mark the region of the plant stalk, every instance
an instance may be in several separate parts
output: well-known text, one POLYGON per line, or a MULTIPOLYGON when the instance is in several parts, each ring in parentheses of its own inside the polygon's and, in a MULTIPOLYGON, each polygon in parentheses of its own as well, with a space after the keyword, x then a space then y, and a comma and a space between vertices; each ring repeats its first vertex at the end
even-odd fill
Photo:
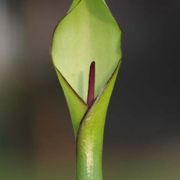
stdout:
POLYGON ((76 165, 77 169, 76 180, 101 180, 103 179, 102 166, 102 162, 103 144, 104 128, 105 118, 101 113, 101 117, 97 118, 93 116, 91 116, 82 123, 79 133, 77 137, 77 143, 76 154, 77 160, 76 165))

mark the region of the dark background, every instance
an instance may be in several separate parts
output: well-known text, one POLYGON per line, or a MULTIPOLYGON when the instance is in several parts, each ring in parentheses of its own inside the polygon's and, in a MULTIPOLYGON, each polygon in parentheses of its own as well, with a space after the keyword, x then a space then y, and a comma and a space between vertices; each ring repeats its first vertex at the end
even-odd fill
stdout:
MULTIPOLYGON (((180 17, 180 4, 178 0, 158 0, 154 1, 142 0, 109 0, 108 4, 113 14, 121 25, 122 31, 123 62, 113 94, 109 108, 105 132, 104 157, 104 179, 121 180, 180 180, 180 92, 179 77, 180 27, 179 23, 180 17)), ((39 180, 60 179, 73 179, 75 171, 75 146, 73 132, 67 106, 53 67, 50 54, 50 49, 52 34, 59 19, 65 15, 71 2, 66 0, 0 0, 0 179, 4 180, 27 179, 39 180)))

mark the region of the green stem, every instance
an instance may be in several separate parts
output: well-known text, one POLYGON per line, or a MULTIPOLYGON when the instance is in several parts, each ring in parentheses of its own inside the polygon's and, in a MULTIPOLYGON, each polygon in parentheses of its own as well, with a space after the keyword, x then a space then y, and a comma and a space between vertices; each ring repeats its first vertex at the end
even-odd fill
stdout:
POLYGON ((80 127, 80 129, 77 140, 77 168, 77 175, 76 180, 101 180, 103 179, 102 170, 102 159, 103 145, 104 127, 105 119, 104 115, 101 114, 101 116, 98 115, 92 116, 87 117, 80 127))

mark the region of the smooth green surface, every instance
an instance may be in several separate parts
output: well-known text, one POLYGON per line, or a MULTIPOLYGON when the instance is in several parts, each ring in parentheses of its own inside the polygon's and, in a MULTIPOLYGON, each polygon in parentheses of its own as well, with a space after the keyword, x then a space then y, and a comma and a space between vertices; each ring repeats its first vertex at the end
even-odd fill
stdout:
POLYGON ((62 87, 64 92, 69 109, 71 117, 74 130, 75 134, 76 135, 79 128, 79 125, 82 119, 88 108, 87 106, 78 95, 72 88, 65 79, 60 72, 56 69, 57 74, 62 87))
POLYGON ((111 14, 107 6, 103 0, 74 0, 71 9, 69 12, 58 25, 55 31, 53 40, 52 49, 52 55, 54 64, 57 69, 61 72, 68 82, 81 98, 86 102, 88 89, 89 67, 92 61, 95 61, 96 65, 96 74, 95 95, 97 96, 101 89, 106 83, 109 78, 116 67, 118 63, 121 58, 120 43, 120 35, 121 35, 119 27, 114 18, 111 14))

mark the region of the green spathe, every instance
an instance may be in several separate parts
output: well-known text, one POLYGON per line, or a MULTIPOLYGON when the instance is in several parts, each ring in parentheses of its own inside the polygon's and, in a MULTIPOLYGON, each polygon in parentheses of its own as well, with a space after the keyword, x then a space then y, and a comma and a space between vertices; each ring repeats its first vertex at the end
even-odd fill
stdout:
POLYGON ((107 6, 103 0, 75 0, 73 3, 69 12, 65 17, 59 24, 56 29, 54 34, 52 50, 52 55, 55 67, 59 70, 71 86, 82 99, 86 103, 88 89, 89 67, 92 61, 95 61, 96 65, 96 75, 95 92, 95 96, 97 96, 101 89, 106 83, 111 76, 118 63, 121 58, 120 43, 120 30, 118 25, 113 17, 110 12, 107 6))

